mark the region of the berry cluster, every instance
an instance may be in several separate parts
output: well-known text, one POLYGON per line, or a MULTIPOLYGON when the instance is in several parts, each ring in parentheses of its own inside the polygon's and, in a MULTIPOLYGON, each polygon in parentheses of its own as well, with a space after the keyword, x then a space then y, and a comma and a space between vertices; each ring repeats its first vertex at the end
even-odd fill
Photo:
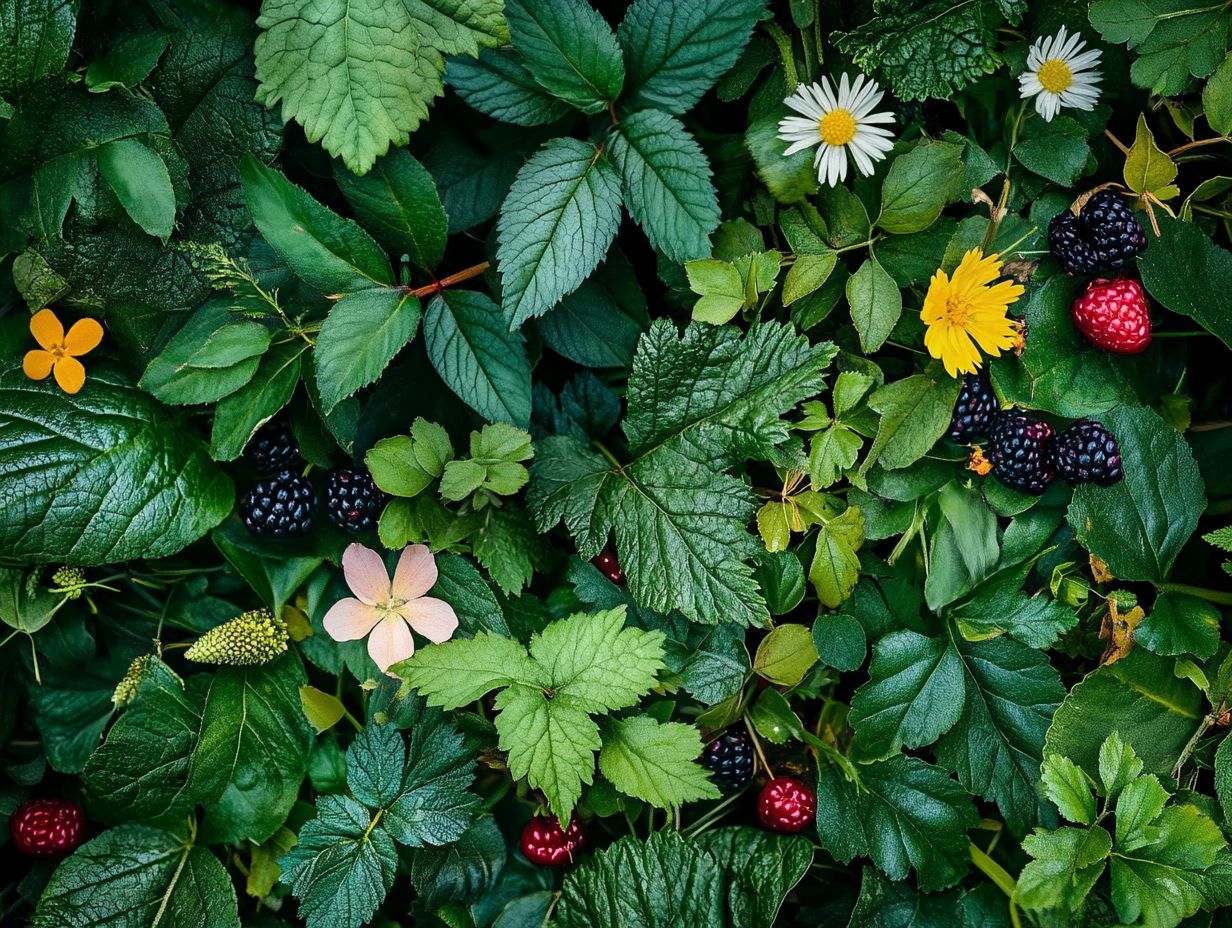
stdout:
POLYGON ((994 417, 998 411, 998 403, 986 370, 975 374, 968 374, 964 376, 947 435, 953 441, 964 443, 986 435, 994 417))
MULTIPOLYGON (((1113 190, 1103 190, 1091 196, 1077 215, 1067 209, 1050 221, 1048 237, 1051 252, 1070 274, 1106 274, 1128 265, 1148 245, 1145 232, 1127 204, 1113 190)), ((1072 307, 1073 320, 1080 333, 1099 349, 1120 354, 1133 354, 1143 351, 1150 342, 1150 320, 1149 307, 1141 283, 1132 277, 1120 276, 1110 278, 1101 276, 1089 282, 1072 307)))
POLYGON ((521 833, 520 842, 521 851, 526 859, 539 866, 552 867, 562 866, 573 861, 575 853, 585 845, 585 836, 581 824, 575 819, 571 821, 567 829, 563 829, 555 817, 547 815, 536 815, 526 825, 521 833))
MULTIPOLYGON (((247 528, 254 534, 281 537, 303 534, 310 530, 317 505, 317 493, 310 480, 294 471, 302 464, 297 444, 284 418, 278 417, 262 426, 245 449, 244 456, 254 469, 267 475, 252 487, 241 504, 241 515, 247 528)), ((367 471, 359 468, 340 468, 327 474, 324 481, 325 512, 330 521, 345 531, 357 533, 374 529, 387 498, 367 471)))
POLYGON ((1119 447, 1114 436, 1100 423, 1089 420, 1081 420, 1058 434, 1050 424, 1032 418, 1018 410, 1009 410, 998 414, 989 430, 989 458, 994 476, 1007 486, 1033 494, 1043 493, 1058 474, 1071 484, 1090 483, 1109 486, 1122 480, 1124 475, 1119 447))
POLYGON ((737 792, 748 784, 754 772, 754 750, 747 731, 742 726, 723 733, 705 746, 700 762, 711 772, 711 779, 720 790, 729 794, 737 792))
POLYGON ((10 821, 10 831, 15 847, 23 856, 35 858, 61 858, 71 853, 81 844, 84 838, 86 824, 84 814, 78 806, 68 801, 56 799, 38 799, 24 802, 13 811, 10 821))

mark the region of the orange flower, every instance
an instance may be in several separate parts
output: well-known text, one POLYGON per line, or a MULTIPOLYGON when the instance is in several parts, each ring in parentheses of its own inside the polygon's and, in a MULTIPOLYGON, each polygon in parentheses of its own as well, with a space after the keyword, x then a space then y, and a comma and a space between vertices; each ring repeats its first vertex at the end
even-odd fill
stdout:
POLYGON ((41 348, 31 350, 24 356, 23 371, 31 380, 43 380, 54 370, 56 383, 67 393, 75 394, 83 387, 86 374, 84 366, 76 359, 97 347, 103 336, 103 327, 93 318, 83 318, 74 323, 66 335, 62 324, 52 309, 44 308, 31 318, 30 331, 41 348))

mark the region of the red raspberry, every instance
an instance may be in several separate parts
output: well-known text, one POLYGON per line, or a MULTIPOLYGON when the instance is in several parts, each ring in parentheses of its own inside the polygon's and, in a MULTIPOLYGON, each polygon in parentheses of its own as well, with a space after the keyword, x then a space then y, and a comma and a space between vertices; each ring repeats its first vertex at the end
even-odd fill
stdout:
POLYGON ((584 846, 585 838, 581 825, 576 819, 572 820, 567 830, 563 830, 555 817, 539 815, 532 818, 523 829, 520 840, 521 850, 526 859, 535 864, 546 867, 557 867, 573 861, 575 853, 584 846))
POLYGON ((1131 278, 1097 278, 1090 282, 1082 296, 1073 303, 1072 312, 1075 325, 1086 338, 1101 349, 1118 354, 1133 354, 1141 352, 1149 345, 1151 328, 1148 303, 1140 282, 1131 278))
POLYGON ((817 805, 815 793, 804 781, 792 776, 781 776, 773 779, 762 789, 757 802, 758 818, 764 826, 774 831, 788 833, 798 833, 810 827, 814 823, 817 805))
POLYGON ((605 550, 592 559, 592 563, 599 569, 608 580, 614 584, 623 585, 625 581, 624 575, 615 553, 609 550, 605 550))
POLYGON ((82 843, 85 831, 85 818, 81 809, 71 802, 55 799, 39 799, 24 802, 14 810, 10 823, 11 835, 17 849, 23 856, 41 858, 60 858, 68 855, 82 843))

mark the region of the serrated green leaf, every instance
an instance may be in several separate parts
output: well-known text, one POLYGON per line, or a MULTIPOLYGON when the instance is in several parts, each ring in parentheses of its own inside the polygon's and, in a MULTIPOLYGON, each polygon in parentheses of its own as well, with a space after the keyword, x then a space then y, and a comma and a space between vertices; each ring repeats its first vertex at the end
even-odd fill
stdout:
POLYGON ((0 52, 0 95, 9 96, 14 90, 45 77, 58 74, 67 62, 76 29, 78 6, 70 0, 17 0, 0 8, 0 33, 10 38, 0 52))
POLYGON ((593 145, 568 138, 550 140, 533 155, 520 170, 502 206, 497 228, 499 245, 497 254, 502 280, 504 310, 515 328, 530 318, 544 314, 584 281, 605 256, 619 226, 621 198, 619 176, 602 152, 593 145))
POLYGON ((676 722, 661 723, 648 716, 636 716, 628 719, 611 721, 603 727, 603 746, 599 755, 599 770, 622 793, 664 809, 677 808, 687 802, 720 798, 719 790, 710 782, 708 771, 696 762, 702 751, 701 735, 694 726, 676 722))
POLYGON ((370 172, 360 177, 339 167, 334 171, 337 182, 365 228, 395 255, 405 254, 420 268, 430 271, 435 269, 444 254, 448 221, 431 175, 406 149, 396 149, 377 161, 370 172))
POLYGON ((652 246, 674 261, 683 262, 710 255, 710 236, 719 224, 720 212, 716 193, 710 179, 710 166, 700 147, 679 121, 660 111, 648 109, 625 116, 612 132, 610 154, 613 163, 621 175, 624 200, 634 218, 647 234, 652 246))
POLYGON ((1029 910, 1056 909, 1073 913, 1080 911, 1085 900, 1104 871, 1112 844, 1111 836, 1101 827, 1095 826, 1088 829, 1062 828, 1050 832, 1040 828, 1023 840, 1023 849, 1035 858, 1024 867, 1019 877, 1015 898, 1022 907, 1029 910))
POLYGON ((1096 808, 1091 781, 1083 771, 1069 758, 1056 754, 1049 754, 1044 758, 1041 777, 1045 793, 1065 819, 1083 825, 1093 825, 1096 815, 1096 808))
POLYGON ((882 185, 880 211, 875 224, 890 233, 905 234, 919 232, 929 227, 939 216, 944 206, 958 196, 962 175, 961 146, 942 141, 922 142, 893 161, 882 185))
POLYGON ((453 710, 472 702, 494 689, 519 683, 529 686, 548 686, 550 681, 545 670, 532 661, 521 644, 511 639, 487 632, 482 632, 472 639, 458 639, 418 650, 411 658, 393 666, 391 670, 405 680, 409 686, 426 696, 429 704, 453 710))
POLYGON ((897 286, 875 257, 870 256, 847 281, 846 293, 854 325, 860 338, 861 347, 866 354, 878 350, 892 332, 900 317, 902 310, 902 295, 897 286))
POLYGON ((624 81, 625 67, 614 33, 600 14, 582 0, 507 0, 506 13, 513 44, 521 54, 524 66, 545 90, 586 113, 599 112, 617 99, 624 81))
POLYGON ((378 379, 391 361, 414 336, 420 317, 420 302, 409 290, 382 288, 352 293, 333 305, 317 336, 313 357, 323 414, 328 415, 345 399, 378 379))
POLYGON ((454 57, 447 64, 447 82, 469 106, 500 121, 522 126, 537 126, 555 122, 571 111, 569 104, 549 94, 536 81, 523 64, 520 56, 511 49, 483 49, 477 59, 454 57))

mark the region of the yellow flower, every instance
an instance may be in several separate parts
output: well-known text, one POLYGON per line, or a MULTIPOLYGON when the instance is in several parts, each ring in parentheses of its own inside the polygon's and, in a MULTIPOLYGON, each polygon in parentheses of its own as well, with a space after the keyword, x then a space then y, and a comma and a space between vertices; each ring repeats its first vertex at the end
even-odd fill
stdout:
POLYGON ((993 357, 1014 346, 1016 335, 1014 323, 1006 314, 1008 306, 1016 301, 1025 290, 1021 285, 1008 281, 992 284, 1001 274, 1000 256, 996 254, 986 256, 977 248, 967 251, 951 277, 939 269, 933 276, 920 314, 926 327, 925 344, 931 356, 941 360, 950 376, 957 377, 959 373, 975 373, 982 364, 981 351, 993 357))
POLYGON ((83 318, 74 323, 66 335, 62 324, 54 312, 46 307, 33 316, 30 323, 30 331, 41 348, 30 350, 23 359, 23 371, 31 380, 43 380, 54 370, 55 380, 66 393, 75 394, 82 388, 86 376, 84 366, 76 359, 97 347, 103 336, 102 326, 93 318, 83 318))

